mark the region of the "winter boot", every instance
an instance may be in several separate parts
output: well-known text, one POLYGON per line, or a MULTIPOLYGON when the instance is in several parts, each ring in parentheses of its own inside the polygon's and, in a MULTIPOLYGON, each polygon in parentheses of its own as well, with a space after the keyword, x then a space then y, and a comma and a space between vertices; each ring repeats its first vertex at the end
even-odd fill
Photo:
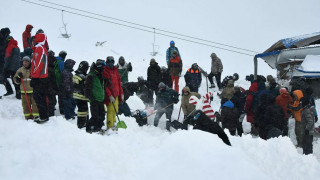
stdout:
POLYGON ((166 128, 170 133, 171 122, 172 121, 168 120, 166 122, 166 128))
POLYGON ((11 92, 8 92, 3 95, 4 96, 8 96, 13 94, 12 90, 11 92))

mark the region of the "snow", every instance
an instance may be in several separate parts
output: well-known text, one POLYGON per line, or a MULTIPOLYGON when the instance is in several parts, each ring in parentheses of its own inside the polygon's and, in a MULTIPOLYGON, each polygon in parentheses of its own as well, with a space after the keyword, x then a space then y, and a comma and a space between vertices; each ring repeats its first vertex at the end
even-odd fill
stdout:
MULTIPOLYGON (((113 180, 182 179, 186 180, 205 179, 241 179, 245 180, 256 179, 320 179, 320 139, 314 137, 314 155, 302 155, 302 149, 295 147, 294 120, 290 118, 290 138, 282 137, 265 141, 247 134, 242 137, 232 137, 227 130, 232 146, 227 146, 215 135, 196 130, 182 130, 169 132, 165 130, 165 117, 160 118, 159 127, 147 126, 139 127, 133 118, 119 116, 128 126, 127 130, 120 129, 117 134, 106 135, 90 134, 77 128, 75 120, 67 121, 58 113, 46 123, 41 125, 24 120, 20 101, 12 95, 0 100, 0 171, 1 179, 9 180, 24 179, 46 179, 50 180, 63 179, 108 179, 113 180)), ((269 10, 274 8, 273 15, 279 18, 284 13, 280 7, 278 12, 269 1, 262 2, 246 0, 233 2, 234 9, 226 2, 201 1, 196 7, 191 1, 122 1, 104 1, 94 0, 81 2, 57 0, 58 3, 115 17, 163 29, 229 44, 236 44, 243 48, 263 50, 279 38, 302 34, 307 29, 311 32, 317 32, 319 25, 307 22, 305 16, 309 19, 318 17, 308 13, 317 13, 318 1, 303 4, 290 1, 277 2, 278 6, 293 9, 297 6, 306 13, 289 19, 285 22, 280 18, 267 19, 270 15, 269 10), (301 26, 295 26, 299 18, 301 26), (226 6, 231 13, 226 13, 226 6), (232 38, 228 38, 232 34, 232 38)), ((41 27, 47 35, 50 48, 58 54, 60 50, 67 50, 68 57, 78 62, 85 60, 91 62, 112 55, 117 59, 122 54, 133 66, 133 72, 129 74, 129 81, 136 81, 138 76, 146 77, 154 35, 64 13, 64 19, 67 24, 68 33, 73 34, 69 40, 58 38, 61 24, 61 12, 40 7, 16 0, 2 2, 1 11, 1 27, 10 27, 13 36, 22 48, 21 35, 28 23, 34 26, 32 36, 41 27), (103 47, 95 47, 96 41, 107 41, 103 47)), ((197 62, 203 69, 210 71, 210 54, 215 51, 222 60, 224 65, 223 77, 237 72, 241 77, 235 84, 248 90, 250 83, 244 80, 245 75, 253 73, 253 57, 245 56, 161 36, 156 36, 159 54, 155 57, 160 66, 165 66, 165 51, 169 44, 170 40, 174 40, 182 56, 184 72, 190 67, 193 62, 197 62)), ((143 109, 144 105, 137 96, 129 97, 128 104, 132 110, 143 109)), ((259 75, 276 74, 264 63, 259 63, 259 75)), ((219 110, 220 100, 217 96, 218 89, 213 89, 214 99, 211 104, 215 111, 219 110)), ((180 105, 180 101, 174 108, 172 119, 177 119, 180 105)), ((205 78, 198 92, 204 95, 207 91, 205 78)), ((250 132, 250 124, 244 120, 243 125, 245 133, 250 132)), ((180 89, 185 86, 184 79, 180 77, 180 89)), ((154 115, 148 118, 148 123, 153 124, 154 115)), ((0 85, 0 95, 5 93, 4 87, 0 85)), ((319 113, 320 101, 316 100, 316 105, 319 113)))
POLYGON ((308 71, 314 71, 318 72, 320 71, 319 66, 320 68, 320 56, 316 55, 307 55, 303 62, 302 62, 300 67, 298 68, 300 69, 304 71, 310 72, 308 71))

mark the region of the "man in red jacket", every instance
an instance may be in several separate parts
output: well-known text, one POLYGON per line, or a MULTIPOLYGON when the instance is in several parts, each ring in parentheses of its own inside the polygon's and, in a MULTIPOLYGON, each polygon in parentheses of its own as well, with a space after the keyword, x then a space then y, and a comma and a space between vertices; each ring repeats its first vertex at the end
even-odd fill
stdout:
POLYGON ((23 47, 25 50, 28 46, 29 47, 31 48, 32 46, 31 33, 33 26, 29 24, 26 26, 26 28, 22 35, 23 43, 23 47))
POLYGON ((105 103, 107 107, 107 129, 109 129, 112 127, 113 130, 117 129, 115 125, 116 119, 116 114, 118 113, 118 109, 119 101, 124 103, 124 95, 123 90, 121 84, 121 78, 118 72, 118 68, 114 65, 115 62, 113 57, 112 56, 108 56, 106 60, 106 64, 105 68, 103 72, 103 76, 106 81, 105 86, 106 87, 105 92, 105 103))
POLYGON ((247 114, 247 122, 251 123, 251 133, 255 135, 257 134, 257 130, 254 126, 254 114, 255 110, 258 106, 258 104, 254 102, 257 102, 255 98, 257 98, 258 84, 257 82, 253 82, 249 89, 249 94, 246 99, 245 110, 245 111, 247 114))
POLYGON ((34 94, 34 99, 37 105, 39 112, 40 118, 35 118, 35 121, 39 123, 45 122, 49 120, 47 102, 46 104, 46 99, 48 92, 48 58, 48 53, 47 49, 44 45, 46 41, 46 35, 42 33, 40 33, 35 35, 35 39, 34 41, 35 43, 34 52, 31 64, 31 70, 30 74, 31 80, 30 84, 33 88, 34 94))

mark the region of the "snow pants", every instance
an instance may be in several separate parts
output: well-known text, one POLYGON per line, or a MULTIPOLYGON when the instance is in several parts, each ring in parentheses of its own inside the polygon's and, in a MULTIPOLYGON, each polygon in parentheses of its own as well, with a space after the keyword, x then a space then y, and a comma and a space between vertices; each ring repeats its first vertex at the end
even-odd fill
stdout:
POLYGON ((57 104, 56 95, 53 91, 54 90, 49 89, 48 97, 49 115, 50 117, 55 115, 55 105, 57 104))
POLYGON ((39 111, 39 115, 41 120, 44 120, 49 119, 49 116, 47 102, 48 88, 47 90, 48 84, 48 79, 46 78, 37 78, 30 80, 35 82, 31 83, 33 84, 33 96, 39 111))
POLYGON ((91 117, 86 126, 86 130, 87 132, 93 130, 93 131, 97 131, 101 130, 102 126, 103 126, 103 122, 105 119, 105 115, 104 102, 102 102, 94 101, 90 103, 90 105, 91 117))
POLYGON ((70 98, 65 98, 63 99, 64 107, 65 118, 68 120, 69 119, 74 118, 75 113, 75 109, 76 105, 75 100, 74 101, 73 97, 68 97, 70 98))
POLYGON ((88 102, 83 100, 75 99, 76 104, 78 108, 77 120, 77 124, 78 128, 80 128, 85 127, 88 120, 88 102))
POLYGON ((214 74, 211 72, 208 76, 208 78, 211 84, 214 84, 213 79, 214 76, 215 78, 219 89, 223 88, 222 87, 221 80, 221 73, 218 73, 214 74))
POLYGON ((16 92, 16 96, 17 98, 21 96, 20 85, 18 85, 14 83, 13 82, 13 78, 15 74, 15 72, 11 71, 7 71, 5 74, 4 83, 7 93, 13 93, 13 90, 10 84, 10 83, 7 78, 11 78, 16 92))
POLYGON ((32 119, 32 116, 35 116, 33 117, 38 116, 39 116, 39 112, 35 101, 33 97, 33 94, 31 93, 27 94, 27 98, 26 97, 24 93, 21 96, 22 105, 25 118, 28 119, 32 119), (32 113, 32 114, 31 116, 31 112, 29 110, 27 99, 28 97, 28 99, 29 103, 31 107, 30 106, 32 113))
POLYGON ((172 85, 174 85, 174 90, 179 93, 179 76, 173 76, 172 74, 171 78, 172 82, 172 85))
POLYGON ((173 111, 173 106, 174 105, 168 107, 168 108, 161 110, 157 112, 154 120, 154 126, 156 126, 157 127, 159 123, 159 120, 162 116, 164 113, 166 116, 167 121, 166 124, 166 129, 169 130, 170 130, 171 118, 173 111))
POLYGON ((303 131, 303 128, 300 121, 295 121, 295 132, 296 136, 297 144, 298 147, 302 147, 303 133, 302 135, 303 131))
POLYGON ((107 129, 111 128, 113 125, 114 127, 114 125, 116 121, 116 116, 118 112, 118 110, 119 100, 117 96, 116 99, 114 103, 114 107, 113 104, 110 102, 107 106, 107 129))
POLYGON ((313 143, 312 145, 313 139, 313 135, 303 135, 303 139, 302 144, 303 154, 308 155, 308 154, 312 154, 313 152, 313 143))

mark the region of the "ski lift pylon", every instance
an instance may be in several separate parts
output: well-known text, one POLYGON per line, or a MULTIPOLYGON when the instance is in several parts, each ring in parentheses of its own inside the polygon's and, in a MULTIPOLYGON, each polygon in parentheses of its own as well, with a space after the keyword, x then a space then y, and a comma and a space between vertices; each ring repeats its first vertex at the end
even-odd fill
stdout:
POLYGON ((71 36, 72 35, 67 33, 67 27, 66 29, 67 24, 64 22, 64 18, 63 14, 64 10, 62 10, 62 19, 63 27, 60 27, 59 31, 60 29, 61 38, 65 38, 69 39, 71 36), (61 29, 64 29, 64 33, 61 32, 61 29))

